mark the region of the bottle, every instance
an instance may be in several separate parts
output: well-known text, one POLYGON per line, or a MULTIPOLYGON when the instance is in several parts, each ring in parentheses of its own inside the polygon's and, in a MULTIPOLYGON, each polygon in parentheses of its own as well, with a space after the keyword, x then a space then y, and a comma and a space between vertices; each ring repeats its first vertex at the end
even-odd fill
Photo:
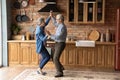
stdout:
POLYGON ((100 42, 104 42, 104 35, 105 34, 101 33, 100 42))
POLYGON ((22 35, 22 39, 24 42, 25 38, 25 35, 22 35))
POLYGON ((110 33, 108 28, 106 31, 106 42, 109 42, 110 40, 110 33))
POLYGON ((26 40, 30 40, 30 33, 28 32, 26 32, 26 40))

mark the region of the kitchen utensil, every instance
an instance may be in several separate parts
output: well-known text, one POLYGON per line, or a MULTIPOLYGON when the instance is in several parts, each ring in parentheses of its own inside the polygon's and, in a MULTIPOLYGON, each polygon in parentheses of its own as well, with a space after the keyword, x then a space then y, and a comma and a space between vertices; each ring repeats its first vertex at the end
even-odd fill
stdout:
POLYGON ((30 21, 29 20, 29 18, 26 14, 26 12, 24 8, 24 13, 21 17, 22 22, 30 21))
POLYGON ((21 10, 19 10, 19 14, 17 14, 15 18, 17 22, 21 22, 22 21, 21 18, 21 10))
POLYGON ((95 41, 99 39, 100 35, 98 31, 97 30, 93 30, 93 32, 92 30, 89 36, 89 39, 95 41))
POLYGON ((21 2, 21 6, 24 8, 28 6, 28 0, 22 0, 21 2))
POLYGON ((20 9, 21 5, 22 4, 18 1, 20 0, 16 0, 13 4, 14 8, 19 9, 20 9))
POLYGON ((33 21, 33 9, 30 10, 31 13, 30 18, 31 16, 30 20, 33 21))

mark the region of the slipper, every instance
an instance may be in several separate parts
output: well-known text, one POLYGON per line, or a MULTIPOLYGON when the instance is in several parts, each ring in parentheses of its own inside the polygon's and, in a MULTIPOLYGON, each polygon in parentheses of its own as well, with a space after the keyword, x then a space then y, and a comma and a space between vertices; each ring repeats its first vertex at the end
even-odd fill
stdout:
POLYGON ((37 71, 38 74, 41 74, 39 73, 41 72, 37 71))
POLYGON ((38 74, 44 75, 48 74, 46 72, 40 73, 40 71, 37 71, 38 74))

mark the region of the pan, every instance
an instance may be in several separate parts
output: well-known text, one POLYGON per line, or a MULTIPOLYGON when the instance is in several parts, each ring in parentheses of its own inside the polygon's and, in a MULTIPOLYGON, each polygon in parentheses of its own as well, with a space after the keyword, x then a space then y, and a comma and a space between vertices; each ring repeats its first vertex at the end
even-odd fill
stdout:
POLYGON ((13 3, 14 8, 19 9, 20 9, 21 5, 21 3, 17 0, 13 3))
POLYGON ((21 21, 24 22, 29 21, 30 20, 28 16, 26 15, 26 11, 24 9, 24 13, 21 17, 21 21))
POLYGON ((21 22, 22 21, 21 18, 21 11, 18 12, 20 13, 16 15, 16 20, 17 22, 21 22))

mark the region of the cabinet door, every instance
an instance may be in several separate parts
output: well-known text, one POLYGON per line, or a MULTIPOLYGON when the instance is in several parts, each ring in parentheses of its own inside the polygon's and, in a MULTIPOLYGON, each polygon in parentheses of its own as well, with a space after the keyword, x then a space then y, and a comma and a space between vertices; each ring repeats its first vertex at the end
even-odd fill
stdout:
POLYGON ((28 43, 21 43, 20 49, 21 47, 20 56, 20 60, 21 62, 19 63, 26 65, 28 65, 30 62, 30 44, 28 43))
POLYGON ((77 20, 76 19, 77 23, 95 23, 95 2, 89 2, 91 3, 87 2, 88 3, 84 2, 79 2, 78 0, 77 5, 77 12, 76 10, 77 14, 76 18, 77 20))
POLYGON ((105 7, 105 0, 96 0, 96 23, 104 23, 104 19, 105 7))
POLYGON ((20 60, 19 58, 20 54, 19 56, 19 51, 20 47, 19 49, 19 43, 15 43, 17 42, 13 43, 8 43, 8 49, 9 61, 9 65, 19 64, 20 60))
POLYGON ((85 1, 77 0, 68 0, 68 12, 67 10, 68 14, 68 22, 73 23, 77 23, 86 24, 86 23, 88 24, 93 23, 91 24, 96 23, 104 23, 104 14, 105 10, 104 12, 105 4, 105 0, 89 0, 85 1))
POLYGON ((75 22, 75 0, 68 0, 68 22, 72 23, 75 22))
POLYGON ((114 59, 115 53, 114 55, 115 49, 114 45, 112 46, 106 45, 104 46, 105 52, 105 67, 109 68, 113 68, 114 66, 114 59))
POLYGON ((76 59, 75 53, 76 49, 75 45, 69 44, 68 44, 65 51, 65 55, 66 59, 65 60, 65 64, 68 65, 75 66, 75 57, 76 59))
POLYGON ((94 48, 86 47, 87 48, 79 47, 75 50, 77 50, 76 53, 76 64, 80 66, 94 66, 94 59, 95 61, 94 57, 95 59, 94 55, 95 57, 94 48))
POLYGON ((105 67, 105 51, 104 46, 100 45, 97 45, 95 49, 95 57, 96 55, 95 60, 95 67, 105 67))
POLYGON ((35 43, 31 43, 30 46, 30 65, 38 65, 38 58, 39 60, 38 55, 36 52, 36 48, 35 43))

